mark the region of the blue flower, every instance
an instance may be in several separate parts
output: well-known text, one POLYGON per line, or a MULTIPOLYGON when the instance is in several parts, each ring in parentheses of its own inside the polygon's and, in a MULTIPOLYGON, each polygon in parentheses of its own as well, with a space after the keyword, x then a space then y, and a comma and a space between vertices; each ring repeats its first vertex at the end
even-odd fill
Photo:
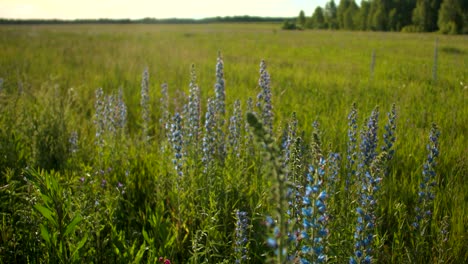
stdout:
MULTIPOLYGON (((418 198, 419 196, 418 202, 419 204, 415 208, 416 215, 415 220, 412 225, 415 229, 423 229, 422 226, 428 225, 432 218, 432 210, 433 201, 435 198, 436 175, 435 168, 437 163, 435 158, 440 154, 438 150, 439 146, 438 138, 439 139, 440 132, 437 126, 434 124, 430 132, 429 137, 429 142, 427 146, 428 154, 427 160, 424 164, 422 173, 423 177, 423 181, 419 185, 418 198)), ((423 235, 423 231, 421 231, 420 235, 423 235)))
POLYGON ((329 217, 328 217, 326 204, 328 197, 326 187, 330 186, 325 184, 325 176, 327 173, 327 161, 320 157, 315 165, 317 166, 309 165, 306 177, 306 182, 304 189, 302 200, 303 200, 302 215, 303 230, 301 231, 302 237, 301 243, 303 247, 309 249, 306 251, 302 250, 301 260, 310 262, 311 263, 318 263, 323 262, 326 258, 325 248, 327 244, 327 240, 329 233, 327 226, 329 217))
POLYGON ((302 208, 302 212, 303 216, 307 217, 311 217, 313 213, 313 208, 309 207, 307 208, 302 208))
POLYGON ((260 111, 262 119, 262 122, 266 129, 269 134, 272 134, 273 130, 272 126, 273 124, 273 119, 272 104, 271 97, 272 97, 270 85, 270 76, 267 70, 266 62, 263 59, 260 64, 260 77, 258 82, 261 90, 257 97, 257 101, 258 99, 257 105, 260 111))
POLYGON ((182 118, 179 113, 176 113, 173 118, 171 126, 171 131, 170 129, 171 135, 170 142, 174 151, 174 155, 175 159, 173 161, 174 165, 177 175, 182 176, 183 174, 182 170, 183 166, 183 139, 181 131, 182 131, 182 118))
POLYGON ((268 238, 267 241, 267 245, 272 248, 276 248, 277 246, 277 242, 276 240, 272 238, 268 238))
POLYGON ((142 109, 143 131, 143 139, 146 141, 148 137, 148 124, 150 120, 149 97, 149 77, 148 68, 145 68, 144 72, 143 73, 141 84, 141 94, 140 105, 142 109))
POLYGON ((247 213, 242 211, 236 210, 235 215, 236 220, 235 239, 234 243, 235 247, 236 257, 236 263, 245 263, 248 259, 248 240, 247 235, 248 229, 248 225, 249 219, 248 221, 247 213))

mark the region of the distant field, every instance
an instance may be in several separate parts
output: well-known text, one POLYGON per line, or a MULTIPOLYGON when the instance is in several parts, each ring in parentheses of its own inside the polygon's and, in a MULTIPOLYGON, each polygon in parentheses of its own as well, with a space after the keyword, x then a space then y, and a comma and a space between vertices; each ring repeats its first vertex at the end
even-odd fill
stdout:
POLYGON ((444 130, 442 146, 452 146, 446 153, 447 162, 453 162, 467 153, 468 111, 467 103, 468 67, 468 44, 466 36, 447 36, 436 34, 419 34, 313 31, 281 31, 278 24, 213 24, 209 25, 134 25, 0 26, 0 45, 1 49, 0 76, 4 78, 6 88, 13 89, 19 81, 32 92, 42 85, 58 85, 62 90, 75 89, 83 103, 89 102, 98 86, 110 91, 123 86, 131 115, 137 114, 132 106, 139 103, 138 91, 143 68, 148 67, 150 74, 150 84, 155 102, 161 83, 168 82, 170 94, 175 96, 179 91, 188 92, 191 63, 196 65, 202 97, 213 96, 216 57, 219 50, 225 61, 226 99, 230 104, 236 99, 244 100, 257 95, 258 67, 260 60, 266 59, 272 79, 273 98, 277 122, 295 110, 301 121, 309 124, 318 118, 326 129, 326 138, 331 137, 335 143, 346 128, 345 119, 350 107, 354 101, 365 114, 378 104, 385 110, 394 102, 400 110, 400 137, 414 143, 414 149, 420 149, 424 144, 421 137, 434 121, 444 130), (438 39, 438 53, 437 82, 432 82, 435 39, 438 39), (370 78, 371 55, 375 51, 375 67, 372 82, 370 78))
MULTIPOLYGON (((123 97, 128 109, 127 132, 133 142, 138 138, 142 125, 140 103, 141 78, 145 67, 149 69, 149 99, 151 122, 156 124, 163 114, 159 112, 162 83, 168 83, 170 113, 183 110, 184 94, 189 94, 190 66, 195 64, 201 95, 201 107, 203 112, 207 110, 206 99, 215 96, 216 60, 219 51, 224 61, 227 116, 231 114, 235 100, 240 99, 244 112, 248 97, 256 99, 258 93, 259 65, 262 58, 266 61, 271 78, 275 138, 279 141, 292 112, 296 112, 300 127, 310 141, 313 121, 319 121, 324 150, 346 153, 347 144, 348 114, 354 101, 359 112, 358 125, 362 125, 376 105, 380 107, 380 133, 384 132, 386 116, 394 102, 398 113, 396 134, 395 153, 380 210, 384 218, 385 225, 395 229, 385 234, 391 240, 396 227, 394 205, 401 202, 410 208, 414 203, 423 163, 427 157, 427 138, 433 122, 440 127, 440 155, 437 170, 441 193, 437 201, 437 217, 450 216, 451 237, 450 242, 455 257, 445 259, 449 261, 466 260, 468 205, 468 81, 468 38, 464 36, 449 36, 437 34, 419 34, 331 31, 282 31, 279 24, 211 24, 206 25, 80 25, 0 26, 0 78, 4 79, 0 103, 6 107, 20 88, 29 98, 25 104, 47 102, 57 96, 67 96, 66 128, 80 133, 83 145, 93 147, 95 134, 93 119, 95 111, 95 90, 101 86, 106 94, 123 87, 123 97), (434 66, 435 46, 437 42, 437 65, 434 66), (436 69, 436 81, 433 73, 436 69)), ((381 263, 400 263, 405 257, 405 251, 390 251, 385 245, 385 256, 380 256, 381 263), (393 253, 399 256, 398 261, 390 258, 393 253)), ((182 262, 189 258, 175 247, 161 252, 182 262)), ((155 140, 154 150, 164 137, 154 124, 150 130, 155 140)), ((90 160, 84 157, 75 177, 87 170, 90 160)), ((348 252, 336 252, 335 263, 343 263, 348 252)), ((18 133, 26 137, 34 128, 18 127, 18 133)), ((41 106, 26 107, 41 117, 41 106)), ((133 149, 131 161, 138 163, 138 151, 133 149)), ((392 249, 409 246, 392 241, 392 249)), ((259 261, 262 252, 255 252, 251 259, 259 261)), ((183 239, 181 244, 187 248, 191 243, 183 239)), ((34 155, 23 154, 33 163, 34 155)), ((206 258, 210 261, 221 260, 216 258, 206 258)))

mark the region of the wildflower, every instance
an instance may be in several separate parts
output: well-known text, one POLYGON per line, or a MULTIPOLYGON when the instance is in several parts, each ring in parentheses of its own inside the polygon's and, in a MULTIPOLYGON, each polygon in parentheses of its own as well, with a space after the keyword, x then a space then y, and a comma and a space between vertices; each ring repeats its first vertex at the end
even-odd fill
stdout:
POLYGON ((94 122, 96 126, 96 132, 95 136, 96 140, 96 145, 102 148, 104 143, 103 136, 105 129, 106 122, 105 117, 105 111, 104 113, 105 103, 104 94, 102 88, 100 88, 95 91, 95 109, 94 122))
POLYGON ((302 237, 304 238, 302 241, 303 249, 300 257, 301 263, 322 263, 326 261, 327 257, 325 250, 329 233, 329 231, 327 227, 329 218, 328 214, 327 205, 328 194, 327 193, 325 184, 325 171, 327 164, 326 160, 319 156, 319 158, 317 166, 309 165, 306 177, 306 181, 305 192, 303 197, 302 220, 303 224, 302 237), (305 247, 309 250, 304 250, 305 247))
POLYGON ((427 150, 428 152, 427 159, 423 166, 423 172, 422 170, 423 180, 419 185, 418 200, 418 205, 415 209, 416 213, 416 218, 413 225, 416 229, 421 229, 421 226, 425 226, 429 224, 432 219, 432 211, 431 211, 435 197, 434 187, 436 186, 436 173, 435 169, 437 164, 437 159, 439 155, 439 140, 440 132, 437 125, 433 124, 430 133, 429 138, 429 142, 427 145, 427 150))
POLYGON ((395 135, 396 125, 396 119, 397 117, 395 104, 393 104, 392 107, 391 112, 387 113, 388 118, 388 122, 385 126, 385 132, 383 136, 384 140, 384 146, 382 146, 382 150, 386 152, 387 152, 388 156, 387 155, 388 160, 392 160, 394 153, 394 149, 393 147, 396 139, 395 135))
POLYGON ((171 264, 171 261, 168 259, 161 257, 159 257, 158 262, 160 262, 164 264, 171 264))
POLYGON ((288 227, 288 221, 283 217, 287 210, 287 201, 289 200, 286 180, 283 168, 281 165, 281 154, 278 146, 274 142, 269 133, 265 129, 254 114, 248 112, 247 116, 247 120, 252 130, 260 144, 264 147, 265 161, 270 163, 273 169, 270 175, 275 178, 273 190, 274 189, 273 201, 276 205, 276 220, 279 222, 273 228, 273 238, 276 242, 277 248, 275 252, 280 263, 284 263, 289 260, 290 260, 287 255, 288 251, 288 245, 290 241, 288 235, 289 228, 288 227))
POLYGON ((96 126, 96 145, 102 150, 105 144, 105 138, 111 136, 115 136, 117 131, 122 131, 126 125, 127 113, 127 108, 123 100, 123 92, 120 88, 117 95, 113 94, 105 96, 102 88, 98 88, 95 93, 96 98, 95 105, 95 111, 94 122, 96 126))
POLYGON ((143 138, 145 142, 147 141, 148 137, 148 125, 150 120, 149 99, 149 77, 148 68, 145 68, 145 69, 142 76, 141 87, 141 94, 140 105, 142 109, 143 131, 143 138))
POLYGON ((78 133, 76 131, 72 131, 69 140, 70 148, 70 152, 73 154, 77 152, 78 150, 78 133))
POLYGON ((124 185, 120 182, 118 182, 117 185, 117 190, 122 194, 126 193, 125 192, 125 188, 124 185))
POLYGON ((378 107, 372 111, 371 115, 367 121, 366 127, 361 132, 361 139, 358 157, 359 162, 357 166, 356 174, 358 178, 359 187, 357 192, 358 198, 358 207, 356 210, 356 224, 354 236, 355 242, 354 260, 358 263, 367 263, 371 258, 373 251, 374 231, 376 224, 376 213, 375 213, 377 202, 376 195, 380 188, 381 176, 386 161, 388 160, 386 151, 377 155, 377 142, 378 120, 379 112, 378 107))
POLYGON ((355 166, 357 153, 357 112, 356 105, 357 104, 353 103, 351 111, 348 117, 348 134, 347 153, 347 157, 348 163, 346 164, 347 176, 346 181, 345 190, 349 190, 350 186, 355 183, 353 177, 356 172, 355 166))
POLYGON ((243 263, 248 261, 248 239, 247 237, 248 221, 247 213, 242 211, 236 210, 235 214, 236 222, 235 240, 234 245, 234 250, 236 258, 236 263, 243 263))
POLYGON ((293 111, 290 122, 288 124, 287 128, 282 145, 284 155, 283 162, 285 167, 289 166, 289 162, 291 159, 291 155, 293 144, 297 136, 297 130, 298 122, 295 111, 294 113, 293 111))
POLYGON ((168 137, 170 128, 169 106, 168 86, 167 83, 165 83, 161 85, 160 110, 161 116, 159 120, 160 126, 164 133, 162 133, 168 137))
POLYGON ((361 131, 360 156, 360 163, 361 164, 357 165, 361 167, 370 165, 373 160, 377 155, 377 152, 376 152, 378 140, 377 135, 378 127, 379 109, 377 106, 372 112, 367 122, 367 128, 361 131))
POLYGON ((375 157, 371 164, 365 167, 361 172, 361 176, 360 180, 361 186, 358 193, 358 206, 356 209, 356 216, 357 218, 354 236, 355 242, 354 260, 358 263, 370 263, 372 256, 373 250, 374 232, 376 224, 376 206, 377 204, 376 195, 380 188, 381 176, 384 170, 384 164, 387 159, 386 152, 383 152, 376 157, 375 157))
POLYGON ((333 195, 337 192, 336 191, 338 184, 338 176, 340 169, 340 165, 341 158, 339 154, 337 153, 330 153, 328 157, 327 163, 329 164, 329 176, 327 180, 328 185, 330 194, 333 195))
POLYGON ((175 159, 173 160, 175 167, 175 169, 179 177, 183 176, 182 168, 183 166, 182 157, 183 159, 183 143, 182 128, 181 124, 182 122, 182 118, 179 113, 176 113, 173 118, 170 131, 171 135, 171 141, 172 147, 174 151, 175 159))
MULTIPOLYGON (((247 148, 247 152, 250 156, 254 156, 255 149, 254 148, 254 138, 252 132, 251 134, 251 129, 248 122, 245 122, 245 132, 244 141, 246 142, 247 148)), ((253 100, 250 96, 247 100, 247 113, 254 113, 253 100)))
POLYGON ((205 134, 203 138, 202 146, 203 156, 202 160, 205 165, 205 172, 207 171, 213 161, 213 154, 215 153, 216 149, 217 136, 216 125, 215 103, 212 99, 208 99, 208 107, 207 111, 205 115, 205 134))
POLYGON ((225 114, 225 91, 224 68, 224 64, 220 52, 218 55, 216 67, 216 77, 215 92, 216 96, 215 99, 216 111, 221 118, 219 119, 222 120, 225 114))
POLYGON ((101 187, 104 188, 106 187, 107 183, 107 182, 104 178, 101 182, 101 187))
POLYGON ((250 96, 247 100, 247 112, 255 113, 254 111, 253 100, 250 96))
POLYGON ((187 116, 188 120, 187 130, 186 135, 187 133, 186 144, 188 146, 194 146, 196 151, 198 144, 200 129, 200 93, 199 88, 197 84, 197 79, 195 65, 191 65, 191 80, 189 86, 189 90, 188 105, 186 105, 187 109, 187 116))
POLYGON ((261 114, 261 118, 264 126, 265 126, 267 133, 271 134, 273 130, 273 119, 272 104, 271 97, 272 97, 270 85, 270 76, 267 70, 266 62, 263 59, 260 64, 260 71, 259 86, 261 90, 257 97, 257 106, 261 114))
POLYGON ((115 104, 116 104, 114 95, 112 93, 111 95, 105 96, 104 106, 104 110, 103 114, 104 116, 105 132, 111 133, 108 135, 112 135, 116 132, 116 128, 115 124, 117 123, 115 117, 116 117, 115 110, 115 104))
POLYGON ((116 109, 116 127, 120 129, 124 129, 126 125, 127 121, 127 107, 123 99, 123 90, 121 87, 118 91, 116 109))
POLYGON ((273 238, 269 237, 267 240, 267 245, 272 248, 276 248, 278 246, 277 241, 273 238))
POLYGON ((229 125, 229 129, 228 142, 232 153, 236 153, 237 158, 239 158, 241 153, 240 152, 241 129, 242 119, 242 112, 240 102, 240 100, 236 100, 234 103, 234 107, 233 114, 230 119, 229 125))
POLYGON ((223 161, 226 154, 226 149, 224 141, 225 137, 223 129, 225 122, 225 90, 224 71, 224 66, 222 58, 220 52, 218 55, 216 67, 216 77, 214 106, 216 111, 214 111, 217 116, 217 146, 218 158, 223 161))

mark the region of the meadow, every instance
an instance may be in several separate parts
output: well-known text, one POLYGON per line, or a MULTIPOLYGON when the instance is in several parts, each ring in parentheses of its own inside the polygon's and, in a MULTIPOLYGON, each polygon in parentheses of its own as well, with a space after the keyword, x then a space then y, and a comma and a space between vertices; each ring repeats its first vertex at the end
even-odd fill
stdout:
POLYGON ((466 36, 342 31, 281 31, 279 24, 255 24, 157 25, 34 25, 0 27, 0 215, 0 263, 209 263, 468 263, 468 139, 468 42, 466 36))

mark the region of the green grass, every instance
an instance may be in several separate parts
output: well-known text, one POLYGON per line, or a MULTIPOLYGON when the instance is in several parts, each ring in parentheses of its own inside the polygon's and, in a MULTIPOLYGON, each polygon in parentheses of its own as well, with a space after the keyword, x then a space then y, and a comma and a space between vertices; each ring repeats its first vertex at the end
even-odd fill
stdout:
MULTIPOLYGON (((262 222, 275 206, 269 204, 272 182, 266 175, 271 168, 262 165, 261 149, 256 147, 254 156, 248 155, 245 147, 240 159, 229 156, 225 163, 217 163, 213 172, 205 176, 198 158, 188 159, 186 171, 189 180, 178 187, 173 167, 171 149, 163 150, 167 143, 158 123, 160 116, 160 85, 165 82, 169 85, 170 112, 181 111, 189 91, 190 67, 195 64, 201 93, 203 114, 206 109, 206 98, 214 96, 215 66, 218 50, 223 54, 226 85, 226 101, 229 117, 235 100, 240 99, 245 112, 247 97, 257 98, 259 62, 265 58, 271 78, 275 134, 278 141, 292 113, 296 113, 306 144, 311 142, 314 121, 319 121, 323 152, 340 152, 345 163, 347 138, 347 116, 354 101, 358 104, 359 128, 376 105, 381 109, 380 130, 381 134, 392 104, 396 104, 398 115, 394 158, 390 163, 390 174, 384 179, 383 194, 379 201, 379 238, 386 238, 378 252, 376 263, 428 262, 461 263, 467 260, 468 176, 468 44, 465 37, 425 34, 329 31, 281 31, 279 24, 211 24, 207 25, 82 25, 0 26, 0 76, 4 82, 0 93, 1 113, 1 186, 0 193, 3 221, 0 254, 8 254, 5 262, 25 260, 20 256, 29 255, 32 262, 73 261, 72 253, 88 230, 94 230, 77 254, 90 262, 133 262, 141 252, 143 260, 161 256, 169 258, 177 263, 231 262, 234 209, 246 210, 252 218, 250 250, 252 264, 265 260, 265 227, 262 222), (436 252, 437 239, 433 236, 424 254, 418 254, 409 232, 426 151, 427 138, 433 122, 441 129, 440 154, 437 167, 439 192, 435 202, 433 230, 437 230, 443 218, 447 215, 450 233, 448 243, 436 252), (31 200, 39 204, 42 198, 21 179, 26 175, 38 180, 56 174, 64 195, 68 193, 69 200, 56 199, 70 214, 62 217, 60 221, 72 221, 76 215, 85 216, 68 238, 57 239, 71 252, 58 254, 52 249, 60 246, 44 243, 39 222, 47 226, 47 220, 30 206, 31 200), (102 153, 94 146, 95 126, 93 122, 95 90, 100 87, 108 94, 122 87, 128 111, 128 120, 124 138, 111 138, 102 153), (140 135, 142 126, 140 103, 141 76, 146 66, 150 71, 151 145, 143 148, 140 135), (70 131, 78 131, 80 151, 74 155, 67 153, 70 131), (127 189, 125 195, 113 188, 100 188, 102 176, 112 185, 123 181, 127 189), (438 43, 437 81, 432 80, 435 39, 438 43), (208 195, 203 187, 209 177, 214 177, 216 184, 208 195), (372 79, 370 72, 372 51, 377 55, 372 79), (112 167, 113 171, 100 176, 95 174, 98 169, 112 167), (77 182, 83 176, 89 184, 84 187, 77 182), (41 172, 28 172, 27 168, 47 169, 41 172), (19 253, 17 246, 31 249, 19 253), (102 207, 92 207, 97 198, 102 207), (20 85, 24 94, 17 95, 20 85)), ((352 225, 348 225, 343 237, 331 235, 331 262, 346 263, 352 251, 352 225), (336 250, 341 243, 344 249, 336 250)), ((344 214, 340 213, 335 224, 339 227, 344 214)), ((49 186, 46 193, 58 193, 49 186)), ((340 175, 347 175, 343 168, 340 175)))

